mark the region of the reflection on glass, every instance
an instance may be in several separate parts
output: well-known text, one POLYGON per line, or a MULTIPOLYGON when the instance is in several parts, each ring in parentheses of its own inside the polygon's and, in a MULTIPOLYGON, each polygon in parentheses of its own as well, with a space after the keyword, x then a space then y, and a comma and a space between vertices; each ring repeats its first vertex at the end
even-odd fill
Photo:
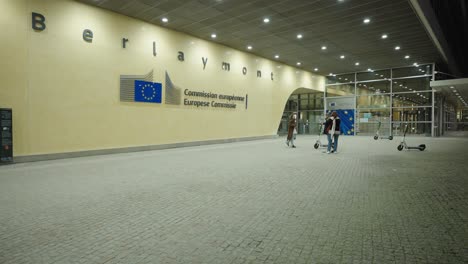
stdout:
POLYGON ((319 130, 318 129, 320 123, 323 122, 323 110, 315 110, 313 111, 301 111, 300 114, 301 118, 299 121, 299 130, 301 131, 297 131, 301 134, 318 134, 319 130))
POLYGON ((287 110, 295 109, 298 107, 299 110, 312 110, 319 109, 323 111, 324 101, 323 93, 321 92, 317 92, 313 93, 307 93, 295 94, 295 98, 299 98, 297 99, 289 100, 294 102, 288 108, 288 104, 286 107, 287 110))
POLYGON ((393 134, 394 137, 399 136, 403 136, 404 132, 406 126, 409 126, 406 136, 416 135, 431 136, 431 123, 421 123, 415 122, 411 123, 401 122, 392 122, 393 134))
POLYGON ((399 93, 393 94, 393 102, 392 100, 393 107, 403 107, 424 106, 431 106, 432 104, 432 92, 422 92, 412 91, 414 92, 406 93, 399 93))
POLYGON ((381 108, 377 109, 362 109, 357 111, 357 117, 360 118, 365 118, 370 122, 377 122, 382 118, 389 118, 390 116, 390 108, 381 108))
POLYGON ((391 77, 391 72, 389 69, 387 70, 369 71, 365 72, 361 72, 357 73, 357 80, 355 81, 360 81, 379 80, 390 79, 391 77))
POLYGON ((403 92, 420 91, 427 90, 431 90, 430 85, 430 77, 424 77, 422 78, 417 78, 405 79, 393 80, 393 83, 392 90, 394 93, 403 92))
POLYGON ((405 122, 431 122, 432 120, 432 114, 431 107, 416 107, 414 108, 393 108, 392 117, 392 121, 405 122))
POLYGON ((326 91, 327 97, 338 96, 345 96, 354 95, 354 91, 355 89, 354 84, 340 84, 342 85, 338 85, 326 86, 326 91))
POLYGON ((426 64, 428 65, 423 65, 413 66, 402 68, 396 68, 392 70, 393 78, 397 78, 415 76, 422 76, 420 75, 432 76, 432 65, 430 64, 426 64))
POLYGON ((357 93, 358 95, 369 94, 371 94, 390 93, 390 85, 391 85, 390 81, 376 81, 372 82, 358 83, 356 87, 357 93))
POLYGON ((353 73, 349 74, 345 74, 329 76, 326 76, 326 83, 329 84, 346 83, 350 83, 355 81, 355 74, 353 73))
POLYGON ((286 104, 285 109, 285 111, 296 111, 298 106, 298 101, 293 99, 289 99, 286 104))
POLYGON ((362 135, 374 135, 379 127, 379 121, 380 123, 380 135, 384 136, 389 135, 390 131, 390 108, 383 108, 381 109, 361 109, 356 111, 357 115, 357 126, 359 130, 358 133, 362 135))
POLYGON ((357 108, 385 108, 390 107, 390 95, 370 95, 368 96, 358 96, 357 99, 357 108))

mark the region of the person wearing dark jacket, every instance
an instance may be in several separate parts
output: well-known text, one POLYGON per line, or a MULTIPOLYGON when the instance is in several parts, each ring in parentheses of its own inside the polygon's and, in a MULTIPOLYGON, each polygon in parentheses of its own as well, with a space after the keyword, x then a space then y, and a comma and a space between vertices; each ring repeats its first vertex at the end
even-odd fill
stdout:
POLYGON ((341 121, 335 111, 333 111, 331 115, 327 120, 325 124, 325 128, 324 133, 327 134, 328 143, 327 150, 327 154, 332 153, 337 153, 338 147, 338 138, 340 134, 340 125, 341 121), (333 145, 333 149, 331 149, 332 147, 332 143, 333 145), (333 138, 333 144, 332 141, 332 136, 333 138))
POLYGON ((292 148, 296 148, 296 146, 294 144, 294 131, 297 125, 297 118, 295 113, 294 113, 289 117, 288 124, 288 132, 286 144, 289 146, 291 141, 291 146, 292 148))

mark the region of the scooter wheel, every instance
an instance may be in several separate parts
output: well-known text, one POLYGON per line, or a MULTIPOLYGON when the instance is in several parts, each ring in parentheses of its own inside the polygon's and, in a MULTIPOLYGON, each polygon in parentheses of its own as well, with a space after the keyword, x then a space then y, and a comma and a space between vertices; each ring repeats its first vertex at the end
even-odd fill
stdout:
POLYGON ((404 150, 403 149, 403 146, 401 145, 400 145, 396 148, 400 151, 404 150))
POLYGON ((393 140, 393 136, 389 136, 389 140, 393 140))
POLYGON ((378 140, 378 136, 374 136, 374 140, 378 140))
POLYGON ((423 143, 422 145, 419 146, 419 150, 422 151, 424 151, 426 147, 423 143))
POLYGON ((317 143, 315 143, 314 146, 315 149, 318 149, 319 148, 319 144, 317 143))

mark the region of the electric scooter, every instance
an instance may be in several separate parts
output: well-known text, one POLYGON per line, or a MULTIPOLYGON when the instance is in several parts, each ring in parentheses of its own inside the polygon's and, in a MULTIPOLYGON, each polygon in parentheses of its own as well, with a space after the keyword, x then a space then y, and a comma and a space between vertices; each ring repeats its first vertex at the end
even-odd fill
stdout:
POLYGON ((401 142, 398 146, 397 148, 400 152, 401 151, 404 149, 408 150, 413 149, 419 149, 420 151, 424 151, 426 147, 426 145, 425 144, 421 144, 418 146, 408 146, 406 142, 405 137, 409 127, 406 125, 403 138, 401 142))
POLYGON ((393 136, 391 135, 387 137, 383 136, 380 135, 381 121, 379 121, 378 126, 378 128, 375 135, 374 136, 374 140, 383 139, 387 139, 392 140, 393 138, 393 136))
MULTIPOLYGON (((318 138, 315 144, 314 143, 314 147, 315 149, 322 148, 327 148, 328 146, 328 144, 322 144, 321 140, 320 139, 323 134, 324 128, 324 124, 322 123, 320 124, 319 125, 319 131, 318 138)), ((333 146, 333 141, 332 143, 332 148, 333 146)))

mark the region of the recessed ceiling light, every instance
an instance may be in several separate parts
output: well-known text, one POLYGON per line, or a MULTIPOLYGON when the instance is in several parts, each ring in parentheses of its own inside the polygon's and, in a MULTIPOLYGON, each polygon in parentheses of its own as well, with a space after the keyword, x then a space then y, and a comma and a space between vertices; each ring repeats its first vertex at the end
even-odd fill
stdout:
POLYGON ((384 34, 380 37, 383 39, 387 39, 388 37, 388 35, 386 34, 384 34))
POLYGON ((279 55, 277 55, 273 56, 277 59, 279 58, 279 55))
POLYGON ((371 72, 374 71, 370 68, 368 68, 367 71, 371 72))
POLYGON ((360 64, 361 63, 357 62, 356 61, 355 66, 359 66, 360 64))
POLYGON ((414 65, 413 66, 419 67, 417 66, 419 66, 417 62, 416 62, 412 64, 414 65))
POLYGON ((298 34, 297 37, 298 39, 302 39, 303 37, 303 35, 302 34, 298 34))
POLYGON ((167 23, 168 22, 168 18, 164 17, 160 20, 162 20, 162 22, 167 23))
POLYGON ((345 57, 346 56, 342 55, 341 54, 340 59, 344 59, 345 57))
POLYGON ((269 18, 264 18, 263 21, 265 23, 269 23, 270 22, 269 18))
POLYGON ((407 55, 403 58, 408 59, 411 57, 408 55, 407 55))
POLYGON ((215 34, 211 34, 211 38, 216 38, 218 36, 215 34))
POLYGON ((318 68, 314 68, 314 71, 318 71, 319 69, 318 68))
POLYGON ((326 46, 322 46, 321 48, 322 50, 326 50, 328 48, 326 46))
POLYGON ((252 46, 248 45, 250 46, 247 46, 247 49, 250 50, 252 49, 252 46))
POLYGON ((366 18, 362 21, 367 24, 370 23, 371 20, 368 18, 366 18))
POLYGON ((396 46, 395 49, 396 50, 400 50, 400 46, 396 46))
POLYGON ((301 62, 297 62, 296 65, 300 66, 301 64, 301 62))
POLYGON ((333 73, 328 74, 331 76, 333 76, 333 73))

